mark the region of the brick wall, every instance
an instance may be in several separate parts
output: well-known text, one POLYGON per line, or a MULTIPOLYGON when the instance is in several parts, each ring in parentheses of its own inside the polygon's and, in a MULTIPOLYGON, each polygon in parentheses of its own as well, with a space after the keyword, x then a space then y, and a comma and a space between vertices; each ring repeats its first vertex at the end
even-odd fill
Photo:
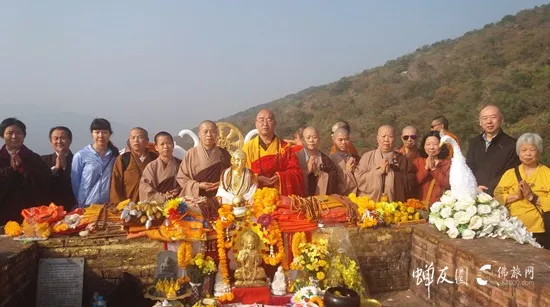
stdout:
POLYGON ((541 249, 536 249, 530 246, 517 244, 510 240, 488 239, 463 240, 451 239, 445 234, 439 232, 433 227, 429 225, 419 225, 414 227, 412 238, 412 247, 410 271, 410 289, 417 295, 439 306, 550 306, 550 251, 541 249), (425 284, 429 278, 417 278, 412 275, 421 271, 425 275, 428 271, 424 269, 432 263, 434 268, 433 281, 430 286, 430 294, 428 298, 428 288, 425 284), (446 266, 446 276, 450 283, 438 280, 446 266), (533 274, 525 274, 529 267, 533 268, 533 274), (486 265, 490 265, 492 269, 479 270, 486 265), (488 282, 481 286, 475 278, 479 277, 481 283, 488 282))
POLYGON ((28 244, 13 240, 9 238, 0 238, 0 306, 34 306, 35 301, 37 266, 37 247, 33 244, 28 244))
POLYGON ((402 228, 389 228, 367 229, 349 228, 350 241, 353 246, 361 268, 363 275, 368 287, 369 293, 374 294, 393 291, 404 290, 409 288, 409 275, 411 237, 412 227, 404 227, 402 228))
POLYGON ((84 302, 90 301, 93 292, 97 291, 103 295, 109 295, 118 287, 124 272, 128 273, 144 284, 149 285, 153 283, 155 273, 157 253, 163 250, 163 243, 142 238, 127 240, 125 236, 109 238, 97 238, 65 237, 52 238, 38 243, 39 258, 76 257, 82 257, 86 258, 84 274, 84 302))

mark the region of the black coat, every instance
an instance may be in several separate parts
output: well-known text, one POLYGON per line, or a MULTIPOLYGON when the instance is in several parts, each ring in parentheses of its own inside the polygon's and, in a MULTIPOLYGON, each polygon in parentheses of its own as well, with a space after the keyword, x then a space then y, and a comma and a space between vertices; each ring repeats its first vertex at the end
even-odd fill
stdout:
POLYGON ((483 133, 471 139, 468 150, 467 157, 467 163, 473 172, 478 185, 483 185, 488 187, 487 193, 492 195, 495 188, 505 171, 520 164, 519 158, 516 153, 516 139, 506 134, 501 130, 492 140, 486 150, 483 133))
MULTIPOLYGON (((59 170, 54 174, 50 173, 50 201, 60 206, 63 206, 68 213, 76 204, 76 201, 72 190, 71 179, 71 167, 74 153, 70 152, 67 156, 67 167, 63 170, 59 170)), ((47 155, 43 155, 42 159, 46 164, 50 170, 56 163, 57 153, 47 155)))
POLYGON ((4 145, 0 150, 0 225, 4 225, 8 221, 13 220, 19 222, 23 220, 21 213, 22 209, 43 205, 48 205, 50 189, 50 174, 48 168, 39 155, 33 152, 23 145, 18 154, 23 162, 21 167, 15 171, 10 164, 11 157, 6 149, 4 145))

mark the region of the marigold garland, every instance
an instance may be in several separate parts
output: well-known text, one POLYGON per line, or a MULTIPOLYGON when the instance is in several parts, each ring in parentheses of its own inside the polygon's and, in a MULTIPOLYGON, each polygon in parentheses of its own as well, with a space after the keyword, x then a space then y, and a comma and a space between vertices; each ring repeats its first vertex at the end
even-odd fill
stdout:
POLYGON ((262 215, 267 214, 272 214, 275 210, 280 199, 279 193, 276 189, 272 188, 263 188, 261 189, 257 189, 254 195, 254 203, 252 209, 253 214, 257 218, 262 215))
POLYGON ((234 294, 230 292, 218 297, 218 300, 221 302, 228 302, 233 300, 234 298, 234 294))
POLYGON ((311 303, 315 304, 319 307, 324 307, 324 302, 322 298, 318 296, 313 296, 315 297, 310 298, 308 302, 311 303))
POLYGON ((301 249, 300 247, 301 243, 307 243, 307 241, 306 236, 304 232, 298 232, 294 234, 292 240, 292 247, 291 245, 292 252, 294 257, 297 257, 301 255, 301 249))
POLYGON ((229 278, 229 272, 228 268, 227 259, 226 249, 232 248, 233 242, 232 236, 228 242, 226 242, 225 233, 225 229, 229 228, 233 224, 234 218, 232 213, 231 206, 227 205, 222 205, 218 211, 219 217, 214 224, 214 228, 216 232, 220 272, 223 281, 226 285, 230 285, 229 278))
POLYGON ((282 234, 280 230, 276 221, 272 221, 266 230, 265 227, 262 231, 263 240, 267 243, 266 250, 264 251, 263 258, 264 262, 270 265, 275 266, 280 263, 285 271, 289 269, 285 254, 284 249, 282 234), (271 257, 269 249, 269 245, 276 247, 277 251, 274 257, 271 257))
POLYGON ((9 236, 18 236, 22 233, 22 229, 20 225, 17 222, 13 221, 8 221, 4 228, 5 234, 9 236))
POLYGON ((185 269, 189 264, 189 263, 192 259, 192 246, 190 242, 182 241, 178 248, 177 254, 177 258, 178 264, 180 268, 185 269))

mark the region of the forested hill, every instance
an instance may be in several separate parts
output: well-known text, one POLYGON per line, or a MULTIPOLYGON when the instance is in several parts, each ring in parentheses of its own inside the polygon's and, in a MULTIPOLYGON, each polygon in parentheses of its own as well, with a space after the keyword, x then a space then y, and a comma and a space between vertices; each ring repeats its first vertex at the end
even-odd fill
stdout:
MULTIPOLYGON (((491 103, 499 106, 505 115, 505 131, 516 137, 527 131, 538 132, 544 137, 546 150, 550 147, 550 4, 520 12, 516 16, 508 15, 498 22, 486 25, 483 29, 467 32, 460 38, 442 41, 419 48, 415 52, 387 62, 384 66, 366 70, 357 75, 343 78, 327 85, 312 87, 266 104, 260 105, 220 120, 234 123, 245 133, 253 129, 256 112, 265 107, 272 109, 278 118, 277 134, 288 138, 299 126, 312 125, 320 129, 323 150, 330 146, 330 126, 339 119, 346 119, 352 125, 352 139, 361 152, 372 148, 376 145, 375 130, 381 124, 390 123, 399 128, 411 124, 420 128, 420 134, 428 131, 432 117, 441 114, 447 116, 450 122, 450 130, 460 137, 465 152, 469 138, 479 133, 478 114, 480 106, 491 103)), ((550 153, 545 152, 544 163, 550 163, 550 153)))

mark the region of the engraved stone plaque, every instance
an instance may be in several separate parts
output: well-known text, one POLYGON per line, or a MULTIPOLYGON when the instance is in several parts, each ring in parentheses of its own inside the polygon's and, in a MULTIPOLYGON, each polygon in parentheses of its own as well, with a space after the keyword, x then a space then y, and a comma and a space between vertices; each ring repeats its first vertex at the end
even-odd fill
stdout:
POLYGON ((36 306, 41 307, 82 307, 84 264, 84 258, 41 258, 39 262, 37 289, 37 299, 36 306))

